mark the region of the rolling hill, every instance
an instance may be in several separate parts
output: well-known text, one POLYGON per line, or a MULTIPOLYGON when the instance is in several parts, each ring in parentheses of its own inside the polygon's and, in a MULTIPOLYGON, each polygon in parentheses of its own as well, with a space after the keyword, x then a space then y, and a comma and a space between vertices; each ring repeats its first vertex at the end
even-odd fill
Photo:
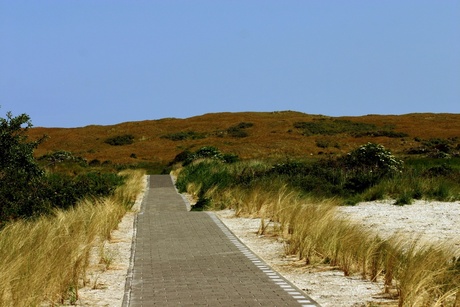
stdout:
POLYGON ((185 150, 195 150, 203 146, 215 146, 225 153, 236 153, 243 159, 258 158, 316 157, 328 154, 340 154, 348 152, 360 145, 370 142, 382 144, 396 154, 403 154, 410 149, 422 146, 423 142, 432 139, 448 139, 454 148, 460 148, 460 114, 444 114, 418 113, 402 115, 371 115, 351 117, 333 117, 306 114, 292 111, 271 112, 215 113, 183 119, 171 118, 122 123, 108 126, 93 125, 76 128, 53 128, 35 127, 30 129, 29 138, 35 139, 45 134, 49 137, 34 153, 39 156, 59 150, 69 151, 88 160, 109 161, 120 164, 145 162, 159 164, 167 164, 179 153, 185 150), (132 142, 131 144, 115 146, 107 143, 107 139, 128 136, 132 142))

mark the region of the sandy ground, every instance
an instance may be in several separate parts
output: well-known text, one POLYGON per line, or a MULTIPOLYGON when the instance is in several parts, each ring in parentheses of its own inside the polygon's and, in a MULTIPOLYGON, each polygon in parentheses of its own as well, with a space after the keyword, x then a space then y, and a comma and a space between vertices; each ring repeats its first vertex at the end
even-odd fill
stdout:
MULTIPOLYGON (((236 218, 231 210, 215 212, 227 227, 256 254, 264 259, 267 263, 323 306, 345 307, 372 306, 377 304, 394 305, 395 301, 385 299, 382 295, 382 284, 362 280, 359 276, 345 277, 342 272, 324 267, 306 267, 294 257, 285 257, 283 244, 278 238, 269 236, 260 236, 256 234, 260 224, 260 220, 251 218, 236 218)), ((339 211, 341 215, 345 216, 382 235, 387 236, 396 233, 410 237, 419 236, 430 242, 439 241, 448 243, 456 252, 460 254, 460 202, 449 203, 420 201, 405 207, 393 206, 389 201, 364 203, 351 207, 341 207, 339 211)), ((87 286, 79 290, 78 306, 121 306, 123 300, 125 283, 131 255, 131 246, 135 233, 134 220, 142 199, 141 194, 133 210, 124 217, 119 226, 112 234, 112 239, 104 244, 104 253, 110 261, 110 265, 100 264, 100 250, 94 250, 93 261, 88 271, 87 286)))
MULTIPOLYGON (((379 306, 397 306, 397 301, 386 298, 383 294, 383 284, 379 282, 372 282, 364 280, 359 276, 344 277, 343 272, 329 268, 325 266, 307 267, 295 257, 285 257, 283 242, 276 237, 256 235, 260 225, 260 219, 235 217, 233 211, 225 210, 216 213, 219 217, 253 252, 257 254, 282 275, 308 294, 322 306, 336 307, 379 306)), ((401 207, 392 205, 392 201, 383 201, 379 202, 367 202, 351 207, 339 207, 338 215, 356 222, 385 238, 394 235, 405 236, 409 239, 417 238, 422 241, 433 243, 443 242, 452 249, 455 255, 460 256, 460 202, 432 202, 418 201, 411 205, 401 207)))

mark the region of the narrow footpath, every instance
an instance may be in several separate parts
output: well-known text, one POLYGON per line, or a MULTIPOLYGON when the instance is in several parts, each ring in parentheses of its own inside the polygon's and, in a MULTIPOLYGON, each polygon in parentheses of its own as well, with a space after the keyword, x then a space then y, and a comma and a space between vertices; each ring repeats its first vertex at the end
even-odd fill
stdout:
POLYGON ((318 304, 274 271, 256 256, 227 229, 213 213, 188 211, 185 201, 177 192, 169 175, 155 175, 149 177, 149 188, 144 198, 136 224, 136 236, 133 246, 132 264, 128 275, 123 307, 154 306, 319 306, 318 304))

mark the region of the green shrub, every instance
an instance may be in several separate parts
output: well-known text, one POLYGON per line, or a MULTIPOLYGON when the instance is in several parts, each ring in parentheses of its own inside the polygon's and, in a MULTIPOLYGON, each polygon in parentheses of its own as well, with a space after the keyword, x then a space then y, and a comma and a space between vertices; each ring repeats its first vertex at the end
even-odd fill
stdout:
POLYGON ((311 122, 298 122, 294 123, 294 128, 302 130, 302 134, 307 136, 320 134, 327 135, 331 135, 345 133, 354 133, 361 132, 372 131, 376 130, 376 125, 370 124, 355 122, 349 120, 331 119, 321 118, 323 119, 317 119, 311 122))
POLYGON ((24 176, 26 180, 42 176, 44 173, 37 163, 33 155, 34 150, 45 140, 45 136, 35 141, 28 141, 27 130, 33 126, 28 115, 24 114, 14 117, 9 111, 6 118, 0 118, 0 180, 9 182, 12 181, 7 179, 9 175, 15 176, 15 180, 20 179, 16 176, 24 176))
POLYGON ((390 177, 402 171, 403 165, 403 161, 396 158, 380 144, 368 143, 354 150, 339 160, 347 172, 347 180, 345 184, 345 189, 353 193, 359 193, 364 191, 368 188, 373 186, 384 178, 390 177))
POLYGON ((254 124, 250 122, 240 122, 240 123, 234 126, 235 127, 240 129, 244 129, 249 128, 254 126, 254 124))
POLYGON ((431 158, 440 159, 448 159, 454 156, 459 154, 453 150, 456 150, 455 143, 458 140, 455 138, 444 139, 438 138, 433 138, 428 140, 424 140, 418 139, 423 144, 420 146, 415 148, 411 148, 406 152, 409 154, 424 154, 431 158))
POLYGON ((76 163, 82 166, 86 166, 88 164, 86 160, 87 159, 81 158, 83 157, 73 155, 72 153, 67 151, 61 150, 52 153, 46 154, 42 156, 37 159, 38 161, 47 162, 49 166, 50 165, 55 165, 61 163, 76 163))
POLYGON ((167 165, 171 166, 177 163, 183 163, 186 161, 190 160, 193 154, 191 151, 187 150, 185 150, 176 155, 175 158, 167 165))
POLYGON ((28 141, 27 132, 32 125, 29 116, 25 114, 14 117, 9 111, 5 118, 0 118, 0 224, 5 221, 14 219, 18 217, 27 216, 37 213, 39 214, 49 210, 40 202, 39 195, 40 189, 39 184, 44 172, 38 164, 33 155, 34 150, 44 139, 44 137, 36 141, 28 141))
POLYGON ((92 196, 96 197, 109 195, 119 186, 123 183, 124 178, 112 173, 98 173, 90 172, 73 176, 56 173, 47 175, 41 184, 41 189, 40 198, 54 208, 66 209, 75 205, 77 201, 85 197, 92 196))
POLYGON ((238 155, 234 154, 222 154, 216 147, 212 146, 206 146, 201 148, 194 152, 184 151, 178 154, 170 164, 171 165, 179 162, 183 162, 183 167, 197 160, 202 159, 210 159, 227 163, 233 163, 238 161, 239 159, 238 155))
POLYGON ((281 163, 274 165, 272 169, 271 168, 270 173, 280 175, 286 175, 293 176, 302 175, 306 175, 309 173, 309 169, 307 164, 299 161, 286 161, 288 162, 281 163))
POLYGON ((401 172, 403 167, 403 161, 394 157, 390 151, 385 149, 381 144, 367 143, 354 150, 345 156, 341 161, 347 169, 372 172, 382 175, 401 172))
POLYGON ((101 164, 100 160, 96 159, 94 159, 89 162, 89 166, 100 166, 101 164))
POLYGON ((245 129, 249 128, 253 126, 253 123, 247 122, 240 122, 240 123, 231 127, 227 129, 227 134, 232 137, 238 138, 242 138, 250 136, 249 135, 247 131, 245 129))
POLYGON ((168 140, 177 141, 187 140, 191 139, 191 140, 207 138, 205 133, 200 133, 193 131, 184 131, 182 132, 172 133, 160 136, 162 137, 160 138, 170 139, 168 140))
POLYGON ((355 137, 362 137, 366 136, 375 137, 381 137, 398 138, 402 138, 410 136, 406 133, 401 132, 397 132, 390 130, 377 130, 375 131, 371 131, 355 133, 352 135, 355 137))
MULTIPOLYGON (((346 133, 355 137, 362 137, 366 136, 375 137, 381 137, 381 136, 393 138, 399 138, 409 136, 406 133, 393 131, 394 127, 388 127, 379 128, 373 124, 355 122, 348 120, 325 118, 315 119, 310 122, 298 122, 294 123, 294 127, 301 130, 303 135, 307 136, 314 135, 332 135, 346 133)), ((320 147, 325 148, 327 147, 317 146, 320 147)))
POLYGON ((128 145, 134 143, 134 136, 130 134, 124 134, 126 135, 121 135, 108 138, 104 141, 106 143, 113 146, 117 146, 128 145))
POLYGON ((446 153, 450 153, 452 149, 452 140, 447 139, 433 138, 422 142, 422 144, 431 150, 439 151, 442 152, 446 153))

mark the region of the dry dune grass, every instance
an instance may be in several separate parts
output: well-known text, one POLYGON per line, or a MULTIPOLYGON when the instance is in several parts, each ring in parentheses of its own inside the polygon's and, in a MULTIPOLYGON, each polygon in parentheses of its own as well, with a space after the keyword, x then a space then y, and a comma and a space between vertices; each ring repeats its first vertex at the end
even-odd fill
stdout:
POLYGON ((289 111, 277 112, 215 113, 183 119, 173 119, 149 120, 137 122, 129 122, 108 126, 93 125, 79 128, 34 128, 29 131, 30 137, 34 139, 44 134, 50 137, 35 151, 38 156, 56 150, 66 150, 85 157, 89 160, 96 159, 101 161, 109 160, 116 163, 130 163, 143 162, 166 163, 170 161, 180 152, 186 149, 194 150, 200 147, 211 145, 218 147, 221 151, 235 153, 244 158, 276 158, 317 155, 321 151, 325 153, 344 153, 369 141, 381 144, 395 153, 419 145, 412 138, 419 137, 423 139, 458 137, 460 129, 460 114, 427 114, 387 115, 372 115, 356 117, 337 117, 333 119, 343 119, 361 123, 375 124, 379 127, 393 127, 395 131, 409 134, 407 138, 369 137, 357 138, 342 134, 327 136, 302 136, 299 130, 294 128, 294 122, 306 122, 320 119, 326 117, 289 111), (243 138, 236 138, 220 133, 241 122, 249 122, 255 124, 246 130, 250 136, 243 138), (160 137, 167 134, 191 131, 207 134, 205 139, 173 141, 160 137), (130 133, 136 138, 132 145, 112 146, 103 142, 106 138, 130 133), (324 149, 315 146, 318 139, 340 144, 339 148, 331 147, 324 149), (138 159, 129 158, 134 153, 138 159))
POLYGON ((32 221, 20 221, 11 223, 0 231, 0 258, 3 262, 0 266, 0 306, 38 306, 44 303, 52 304, 66 300, 71 303, 78 298, 78 287, 86 281, 85 274, 89 259, 91 247, 109 237, 111 231, 117 227, 118 223, 142 189, 143 171, 125 171, 122 175, 127 175, 128 179, 124 186, 117 189, 114 196, 101 199, 84 199, 75 208, 64 211, 56 211, 53 217, 42 217, 32 221))
MULTIPOLYGON (((269 187, 261 186, 251 189, 234 188, 221 190, 211 189, 204 196, 212 200, 212 204, 217 208, 225 207, 234 209, 237 216, 252 216, 261 218, 259 234, 270 233, 283 238, 287 255, 296 255, 308 265, 323 266, 339 269, 344 272, 345 276, 360 274, 362 278, 373 281, 382 281, 385 285, 384 293, 387 297, 396 298, 399 306, 459 306, 460 300, 459 259, 455 259, 449 249, 441 245, 425 245, 416 240, 408 241, 395 236, 385 240, 363 229, 360 225, 338 217, 336 210, 338 203, 333 199, 315 199, 302 197, 297 193, 283 185, 274 184, 269 187)), ((199 186, 189 185, 191 194, 198 194, 199 186)))

